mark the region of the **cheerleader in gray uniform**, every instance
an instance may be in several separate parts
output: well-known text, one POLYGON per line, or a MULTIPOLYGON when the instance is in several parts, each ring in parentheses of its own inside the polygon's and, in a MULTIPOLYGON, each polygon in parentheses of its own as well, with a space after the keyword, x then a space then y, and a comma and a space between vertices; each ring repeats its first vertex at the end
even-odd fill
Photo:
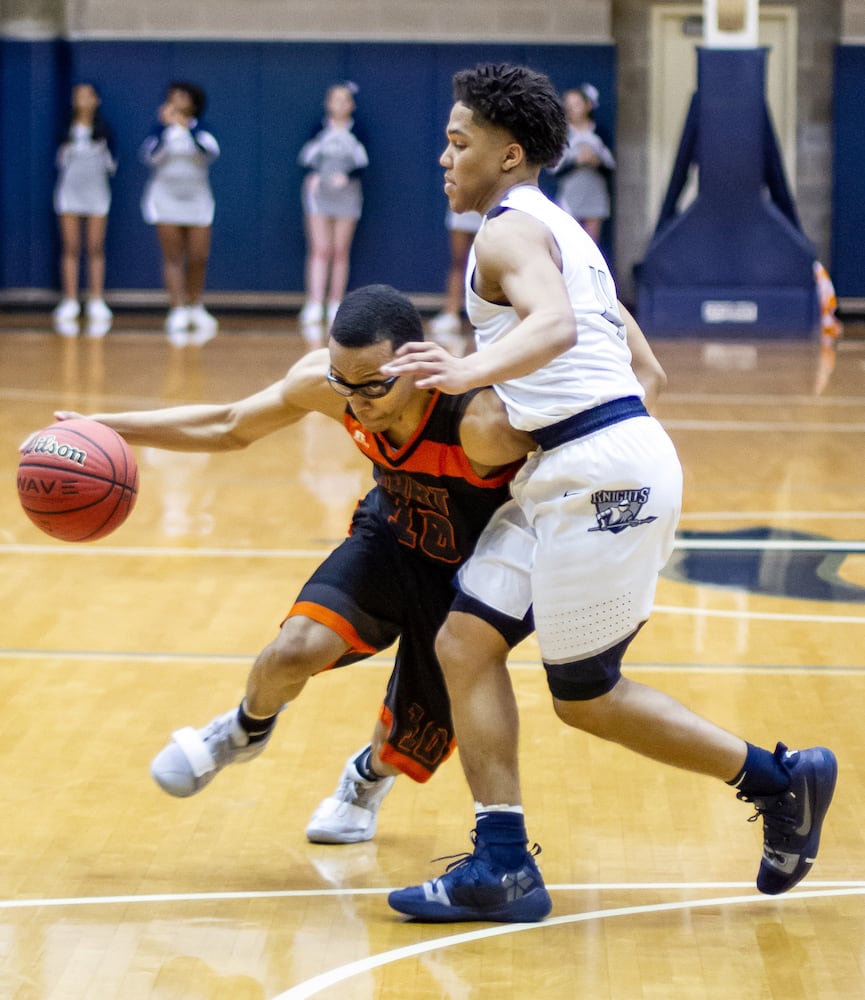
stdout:
POLYGON ((566 90, 562 97, 568 124, 568 145, 562 157, 552 171, 558 178, 556 203, 579 222, 595 242, 599 242, 603 222, 610 216, 610 198, 606 172, 614 171, 616 164, 611 152, 596 132, 594 114, 599 98, 598 90, 592 84, 584 83, 579 87, 566 90))
POLYGON ((306 302, 300 317, 306 339, 312 341, 320 336, 320 325, 326 320, 332 322, 347 287, 351 245, 362 208, 362 190, 359 175, 368 164, 366 148, 353 133, 356 85, 351 82, 330 86, 325 97, 326 116, 323 129, 302 147, 297 162, 308 171, 303 181, 302 196, 307 241, 306 278, 306 302))
POLYGON ((117 168, 110 146, 110 131, 100 113, 101 98, 93 84, 81 83, 73 88, 69 126, 57 153, 58 178, 54 194, 54 207, 58 217, 62 244, 61 271, 63 298, 53 313, 54 329, 63 336, 76 336, 79 331, 80 306, 78 298, 82 222, 85 230, 88 286, 87 319, 89 336, 102 337, 109 331, 113 316, 103 297, 105 270, 105 236, 111 197, 109 180, 117 168))
POLYGON ((198 123, 206 103, 205 91, 188 81, 169 84, 165 101, 158 111, 159 126, 142 144, 140 156, 152 171, 141 200, 144 222, 156 226, 162 251, 164 280, 171 307, 166 322, 167 339, 175 346, 205 343, 216 335, 218 323, 202 304, 215 204, 209 180, 209 167, 221 152, 216 139, 198 123))

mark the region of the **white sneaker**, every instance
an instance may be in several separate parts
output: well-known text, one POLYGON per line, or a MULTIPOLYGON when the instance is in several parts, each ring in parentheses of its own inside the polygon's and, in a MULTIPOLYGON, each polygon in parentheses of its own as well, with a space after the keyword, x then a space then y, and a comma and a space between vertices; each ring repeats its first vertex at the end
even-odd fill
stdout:
POLYGON ((460 333, 462 326, 461 318, 457 314, 446 312, 441 312, 430 320, 428 330, 431 337, 454 335, 460 333))
POLYGON ((92 299, 87 302, 86 311, 88 322, 87 333, 90 338, 100 338, 105 336, 111 328, 113 317, 112 312, 103 299, 92 299))
POLYGON ((171 309, 167 316, 165 326, 169 342, 174 346, 180 347, 188 345, 189 340, 188 334, 189 322, 189 311, 187 307, 183 306, 179 306, 171 309))
POLYGON ((315 811, 306 829, 306 837, 313 843, 348 844, 371 840, 375 834, 377 825, 377 814, 383 800, 393 785, 396 776, 389 776, 373 781, 369 781, 360 776, 355 764, 356 757, 367 751, 368 746, 348 759, 334 794, 323 800, 315 811))
POLYGON ((191 345, 200 346, 210 341, 216 336, 218 329, 218 322, 214 316, 208 312, 202 304, 196 304, 188 308, 188 321, 192 331, 189 336, 188 341, 191 345))
POLYGON ((324 318, 324 309, 321 303, 309 302, 303 308, 299 315, 299 320, 302 325, 314 325, 322 323, 324 318))
POLYGON ((332 325, 334 321, 341 302, 337 301, 332 301, 328 303, 326 316, 328 326, 332 325))
POLYGON ((60 335, 66 337, 74 337, 78 335, 79 329, 80 303, 76 300, 67 298, 62 300, 52 313, 54 330, 60 335))
POLYGON ((202 789, 228 764, 246 762, 258 756, 264 749, 270 736, 250 744, 248 735, 237 721, 237 708, 214 718, 207 726, 197 730, 188 726, 173 733, 171 742, 153 759, 150 770, 155 781, 165 792, 176 797, 189 797, 202 789))

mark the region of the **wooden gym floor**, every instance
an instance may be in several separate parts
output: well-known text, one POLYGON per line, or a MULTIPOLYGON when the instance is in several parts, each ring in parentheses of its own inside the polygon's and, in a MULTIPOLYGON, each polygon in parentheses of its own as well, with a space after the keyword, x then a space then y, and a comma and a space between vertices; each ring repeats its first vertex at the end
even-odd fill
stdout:
POLYGON ((305 576, 341 537, 355 501, 370 482, 369 470, 341 430, 314 417, 239 454, 194 456, 138 449, 142 493, 132 518, 111 537, 89 545, 60 544, 37 532, 19 509, 14 487, 18 443, 61 408, 89 411, 241 397, 277 378, 304 348, 290 318, 228 317, 218 338, 202 349, 174 350, 159 332, 161 317, 121 316, 106 341, 62 340, 49 332, 43 316, 6 314, 0 332, 0 561, 3 820, 0 826, 0 997, 9 1000, 283 1000, 305 997, 404 1000, 640 1000, 849 1000, 865 996, 865 654, 865 342, 850 328, 826 394, 813 395, 815 348, 802 344, 725 345, 660 340, 655 347, 671 379, 658 411, 680 450, 687 483, 679 546, 658 588, 655 615, 629 651, 627 671, 756 743, 832 746, 841 763, 838 787, 813 874, 785 898, 763 898, 754 887, 762 831, 730 789, 709 779, 668 769, 566 729, 554 718, 533 642, 518 648, 511 665, 522 713, 522 766, 530 836, 543 845, 542 867, 554 901, 553 916, 539 925, 424 925, 405 922, 386 907, 386 892, 441 872, 439 857, 470 849, 471 803, 456 759, 425 787, 401 778, 384 804, 375 841, 348 847, 311 846, 303 835, 310 812, 332 790, 347 755, 366 742, 390 668, 386 655, 315 680, 283 717, 264 756, 228 771, 192 800, 171 800, 148 777, 149 761, 180 725, 201 725, 238 702, 252 657, 271 638, 305 576))

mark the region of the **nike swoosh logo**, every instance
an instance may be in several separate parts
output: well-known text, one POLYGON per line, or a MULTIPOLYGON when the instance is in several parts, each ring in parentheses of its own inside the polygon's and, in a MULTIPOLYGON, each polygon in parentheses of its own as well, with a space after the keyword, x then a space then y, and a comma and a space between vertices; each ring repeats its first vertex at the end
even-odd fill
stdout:
POLYGON ((426 901, 438 903, 444 906, 450 906, 451 902, 448 896, 445 888, 441 883, 439 878, 423 883, 423 890, 426 901))
POLYGON ((801 836, 805 836, 810 833, 812 822, 811 799, 810 794, 806 786, 804 794, 804 809, 803 820, 800 826, 794 831, 801 836))

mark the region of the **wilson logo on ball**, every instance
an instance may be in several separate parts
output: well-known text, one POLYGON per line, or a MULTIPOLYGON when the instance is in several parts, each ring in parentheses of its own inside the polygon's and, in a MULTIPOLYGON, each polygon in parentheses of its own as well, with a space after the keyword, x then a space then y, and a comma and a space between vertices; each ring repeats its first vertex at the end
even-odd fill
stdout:
POLYGON ((24 455, 35 454, 50 455, 65 459, 81 467, 85 466, 87 459, 87 451, 67 442, 58 441, 54 434, 38 436, 23 452, 24 455))
POLYGON ((36 432, 22 450, 17 473, 18 497, 24 512, 35 526, 52 537, 71 542, 95 541, 111 533, 126 521, 136 502, 139 476, 135 457, 122 437, 106 425, 84 418, 75 418, 59 422, 36 432))

